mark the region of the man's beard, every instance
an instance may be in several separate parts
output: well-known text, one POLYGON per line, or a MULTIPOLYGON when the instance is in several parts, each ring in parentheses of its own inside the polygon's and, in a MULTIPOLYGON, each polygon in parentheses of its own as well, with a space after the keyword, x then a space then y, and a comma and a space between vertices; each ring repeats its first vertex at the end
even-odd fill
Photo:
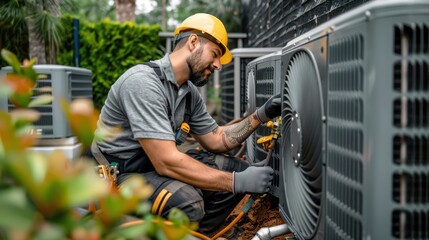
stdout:
MULTIPOLYGON (((209 80, 209 78, 204 78, 205 74, 204 74, 207 67, 202 66, 202 61, 201 57, 203 50, 204 49, 200 48, 195 52, 187 59, 187 63, 190 70, 190 75, 189 79, 195 86, 200 87, 201 87, 207 84, 209 80)), ((212 73, 215 70, 208 66, 208 67, 212 73)))

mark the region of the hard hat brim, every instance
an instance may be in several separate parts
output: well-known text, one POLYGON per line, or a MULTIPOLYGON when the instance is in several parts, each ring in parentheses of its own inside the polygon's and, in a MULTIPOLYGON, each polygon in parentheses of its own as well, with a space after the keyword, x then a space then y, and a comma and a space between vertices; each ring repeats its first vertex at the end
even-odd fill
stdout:
POLYGON ((225 65, 231 62, 232 58, 232 55, 229 49, 227 48, 225 48, 225 52, 221 58, 220 59, 221 64, 224 65, 225 65))

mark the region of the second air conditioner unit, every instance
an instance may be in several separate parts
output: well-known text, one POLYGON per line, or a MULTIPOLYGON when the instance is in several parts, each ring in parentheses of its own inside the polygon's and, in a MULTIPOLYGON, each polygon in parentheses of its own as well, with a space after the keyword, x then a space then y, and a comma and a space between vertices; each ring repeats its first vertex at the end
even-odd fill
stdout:
MULTIPOLYGON (((276 51, 276 52, 260 57, 254 60, 247 65, 247 79, 245 99, 247 112, 252 113, 259 107, 263 105, 269 98, 281 92, 281 51, 276 51)), ((262 161, 265 159, 268 153, 261 145, 257 144, 257 140, 262 137, 271 135, 271 130, 261 126, 246 140, 246 157, 250 163, 254 163, 262 161)), ((280 175, 279 171, 280 165, 280 151, 279 142, 277 142, 276 146, 269 162, 269 164, 275 171, 270 193, 278 198, 279 195, 279 185, 280 175)))
POLYGON ((232 52, 233 58, 232 62, 224 66, 220 72, 220 86, 222 90, 220 94, 221 101, 221 114, 220 124, 223 125, 228 123, 243 116, 243 115, 246 110, 245 94, 246 88, 246 65, 251 61, 258 57, 280 50, 282 48, 237 48, 230 51, 232 52))
MULTIPOLYGON (((61 98, 70 101, 79 98, 83 98, 92 99, 92 72, 88 69, 73 67, 58 65, 34 65, 34 68, 39 77, 39 78, 34 89, 36 95, 39 88, 50 88, 53 101, 49 104, 36 107, 34 109, 40 112, 40 119, 33 124, 34 128, 33 130, 41 139, 64 138, 72 137, 71 129, 60 104, 61 98)), ((0 101, 0 109, 8 111, 12 110, 16 107, 6 99, 8 98, 2 98, 0 101)), ((5 67, 1 69, 0 74, 7 74, 12 72, 12 67, 5 67)))

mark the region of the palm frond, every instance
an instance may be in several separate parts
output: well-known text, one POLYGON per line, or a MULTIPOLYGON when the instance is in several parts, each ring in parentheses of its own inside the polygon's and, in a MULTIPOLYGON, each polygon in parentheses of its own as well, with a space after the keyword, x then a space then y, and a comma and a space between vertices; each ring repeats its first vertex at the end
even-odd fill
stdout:
POLYGON ((2 28, 5 27, 10 29, 15 30, 22 28, 26 26, 25 17, 26 19, 25 5, 25 1, 1 1, 3 2, 0 6, 0 25, 2 28))
POLYGON ((47 46, 48 55, 50 56, 51 63, 58 49, 62 39, 64 29, 62 25, 59 17, 46 10, 41 12, 37 12, 33 17, 35 29, 38 34, 38 37, 45 40, 45 46, 47 46))

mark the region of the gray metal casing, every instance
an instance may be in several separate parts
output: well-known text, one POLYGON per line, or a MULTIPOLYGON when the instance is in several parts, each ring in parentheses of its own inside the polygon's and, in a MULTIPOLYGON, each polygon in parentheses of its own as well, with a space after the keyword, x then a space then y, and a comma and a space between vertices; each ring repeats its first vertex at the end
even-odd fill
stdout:
POLYGON ((246 81, 246 65, 251 61, 258 57, 264 56, 273 52, 281 50, 281 48, 236 48, 231 51, 233 58, 232 62, 224 66, 220 72, 220 86, 222 90, 220 94, 221 100, 221 114, 220 124, 223 125, 228 123, 235 119, 240 118, 246 111, 246 99, 245 101, 246 81))
MULTIPOLYGON (((323 111, 323 146, 323 190, 321 222, 313 239, 429 239, 429 69, 429 1, 375 1, 370 2, 340 16, 289 42, 283 50, 283 79, 290 59, 297 52, 304 51, 312 56, 319 72, 323 111)), ((280 210, 282 215, 296 232, 296 224, 289 214, 287 198, 286 194, 298 194, 284 189, 286 177, 281 174, 280 187, 284 193, 280 197, 280 210)), ((283 173, 286 161, 293 161, 289 159, 281 159, 281 172, 283 173)))
MULTIPOLYGON (((262 106, 269 98, 276 94, 281 93, 281 51, 276 51, 276 52, 257 58, 248 64, 246 69, 247 75, 246 100, 249 113, 253 113, 257 108, 262 106)), ((256 141, 261 137, 271 135, 271 130, 263 126, 259 126, 255 131, 246 141, 246 157, 248 161, 254 163, 259 162, 265 159, 268 153, 256 141)), ((278 142, 271 157, 269 165, 274 169, 273 181, 270 189, 270 193, 278 198, 279 192, 279 171, 280 151, 279 142, 278 142)))
MULTIPOLYGON (((34 89, 36 90, 41 87, 50 87, 52 92, 53 100, 51 104, 48 104, 33 108, 40 112, 40 119, 33 124, 35 133, 38 134, 40 138, 63 138, 73 136, 68 121, 65 116, 60 104, 61 98, 70 101, 79 98, 86 98, 92 100, 92 72, 88 69, 73 67, 58 65, 34 65, 34 69, 39 76, 39 79, 34 89)), ((0 110, 9 111, 15 108, 14 104, 9 103, 7 98, 3 97, 0 100, 0 110)), ((5 67, 0 70, 0 75, 4 75, 12 72, 12 67, 5 67)))

